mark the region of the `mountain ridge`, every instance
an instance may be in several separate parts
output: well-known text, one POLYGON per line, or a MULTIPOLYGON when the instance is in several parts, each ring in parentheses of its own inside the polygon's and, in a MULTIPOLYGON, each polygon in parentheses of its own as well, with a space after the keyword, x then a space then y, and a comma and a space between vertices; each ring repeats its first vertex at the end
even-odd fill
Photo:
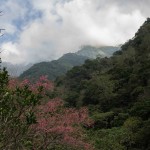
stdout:
POLYGON ((42 75, 47 75, 49 80, 55 80, 58 76, 62 76, 63 75, 69 70, 75 66, 79 66, 83 64, 87 59, 93 59, 97 57, 97 55, 101 57, 109 56, 112 55, 113 52, 119 49, 118 47, 106 47, 98 48, 91 46, 84 46, 77 52, 73 53, 69 53, 65 54, 61 57, 59 59, 48 62, 42 62, 34 64, 32 67, 22 73, 19 78, 22 79, 27 78, 32 80, 33 78, 37 79, 42 75), (107 49, 107 52, 103 52, 106 51, 107 49))

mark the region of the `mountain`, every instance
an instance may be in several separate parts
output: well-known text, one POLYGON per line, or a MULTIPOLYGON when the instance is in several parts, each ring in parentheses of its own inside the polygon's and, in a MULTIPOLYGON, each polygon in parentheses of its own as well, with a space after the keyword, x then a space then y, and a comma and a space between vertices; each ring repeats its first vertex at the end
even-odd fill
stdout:
POLYGON ((34 65, 23 73, 23 74, 20 75, 20 79, 29 78, 27 79, 32 79, 36 80, 37 79, 41 76, 43 75, 47 75, 48 77, 48 79, 53 80, 58 76, 64 75, 66 72, 74 66, 78 66, 84 63, 85 60, 88 59, 87 57, 78 55, 73 53, 69 53, 62 56, 62 57, 57 60, 56 60, 49 62, 41 62, 34 65))
POLYGON ((20 79, 28 78, 31 79, 36 79, 40 77, 42 75, 47 75, 50 80, 55 80, 56 78, 56 77, 64 75, 66 72, 75 66, 79 66, 83 64, 84 63, 86 59, 93 59, 97 57, 98 56, 103 57, 112 55, 113 52, 119 49, 118 47, 110 47, 110 46, 98 48, 90 46, 83 46, 78 52, 74 53, 68 53, 62 56, 62 57, 57 60, 56 60, 49 62, 41 62, 34 65, 30 68, 24 72, 20 75, 20 79))
POLYGON ((58 78, 55 82, 56 86, 57 86, 56 90, 59 96, 61 96, 65 100, 67 107, 75 107, 79 108, 83 106, 89 108, 91 119, 92 117, 94 121, 94 125, 87 131, 89 135, 89 139, 95 143, 96 149, 101 150, 146 150, 150 149, 150 80, 150 17, 140 28, 133 38, 120 47, 122 49, 116 52, 109 58, 98 58, 94 60, 86 60, 84 64, 80 66, 77 66, 67 72, 65 76, 58 78))
POLYGON ((25 65, 23 64, 13 64, 9 62, 2 62, 1 66, 7 68, 8 74, 13 77, 17 77, 21 75, 19 74, 21 74, 32 66, 32 64, 25 65))
POLYGON ((114 52, 119 50, 121 48, 119 47, 108 46, 100 47, 95 47, 88 45, 87 46, 83 46, 78 52, 75 53, 78 55, 85 56, 91 59, 96 59, 98 57, 108 57, 112 56, 112 55, 114 52))

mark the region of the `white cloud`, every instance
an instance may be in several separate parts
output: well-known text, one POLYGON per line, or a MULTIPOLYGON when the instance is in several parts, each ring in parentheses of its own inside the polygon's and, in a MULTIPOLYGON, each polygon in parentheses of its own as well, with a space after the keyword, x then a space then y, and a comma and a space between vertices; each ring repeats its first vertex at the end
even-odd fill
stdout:
MULTIPOLYGON (((16 63, 29 62, 36 62, 44 60, 50 60, 55 59, 68 52, 72 52, 78 49, 82 45, 88 44, 97 46, 106 45, 114 45, 121 44, 125 42, 134 36, 134 34, 146 18, 149 11, 146 4, 149 2, 142 5, 140 2, 133 5, 133 2, 127 1, 122 5, 119 0, 116 1, 112 0, 61 0, 32 0, 30 1, 33 6, 33 11, 37 10, 42 12, 42 17, 37 18, 29 22, 22 28, 22 32, 18 35, 19 39, 14 43, 9 42, 2 45, 2 47, 8 50, 7 54, 4 58, 5 61, 11 61, 16 63)), ((13 17, 16 18, 23 17, 27 13, 25 8, 16 1, 15 6, 18 11, 23 12, 19 16, 15 13, 13 17)), ((7 26, 9 22, 10 25, 11 32, 16 32, 16 27, 14 26, 8 21, 7 26)), ((14 3, 11 4, 11 0, 7 0, 10 2, 9 6, 14 5, 14 3)))
POLYGON ((3 14, 0 18, 0 27, 4 28, 6 29, 6 33, 10 34, 14 34, 18 30, 16 26, 13 22, 14 21, 18 19, 23 19, 25 15, 27 12, 27 11, 26 7, 23 7, 19 2, 19 0, 7 0, 7 2, 6 0, 4 4, 3 2, 0 8, 3 12, 2 14, 3 14))
POLYGON ((12 63, 16 63, 21 62, 22 58, 21 54, 17 48, 16 44, 13 44, 12 42, 8 42, 3 44, 1 50, 2 48, 1 56, 2 54, 2 58, 5 62, 5 60, 9 62, 10 60, 12 63))

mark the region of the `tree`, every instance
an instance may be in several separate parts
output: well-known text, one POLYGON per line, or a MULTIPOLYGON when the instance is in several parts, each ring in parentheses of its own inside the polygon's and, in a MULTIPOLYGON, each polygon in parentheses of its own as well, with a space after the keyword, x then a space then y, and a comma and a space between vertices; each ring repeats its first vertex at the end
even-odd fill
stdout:
POLYGON ((93 149, 91 145, 85 140, 85 135, 82 128, 83 126, 90 127, 93 122, 88 116, 88 112, 86 108, 81 108, 80 110, 68 108, 65 108, 62 100, 58 98, 53 99, 49 99, 47 95, 53 90, 53 85, 46 77, 42 76, 36 83, 31 83, 28 79, 21 82, 15 79, 9 80, 8 74, 5 69, 0 72, 1 89, 0 94, 0 128, 1 132, 0 139, 0 149, 6 150, 9 149, 34 149, 38 150, 43 149, 47 150, 56 149, 73 149, 93 149))
POLYGON ((35 106, 38 104, 41 97, 41 93, 42 91, 40 87, 36 87, 39 89, 37 89, 38 93, 36 93, 32 92, 29 86, 25 85, 21 87, 14 87, 13 89, 9 88, 9 78, 6 69, 4 69, 0 71, 0 99, 0 129, 1 133, 0 138, 0 149, 23 149, 28 133, 28 129, 32 124, 36 123, 35 112, 35 106))
POLYGON ((86 127, 90 127, 92 123, 92 121, 88 116, 88 112, 87 108, 82 108, 78 110, 74 108, 64 108, 63 103, 63 102, 60 98, 56 98, 51 100, 47 103, 38 107, 38 110, 36 115, 37 117, 37 122, 39 122, 31 127, 31 128, 35 133, 36 138, 32 139, 33 143, 35 149, 56 149, 57 144, 58 145, 67 145, 73 149, 75 148, 78 149, 93 149, 90 144, 87 143, 84 139, 85 134, 83 134, 83 129, 82 131, 81 125, 86 127), (38 140, 39 141, 41 142, 39 144, 38 140))

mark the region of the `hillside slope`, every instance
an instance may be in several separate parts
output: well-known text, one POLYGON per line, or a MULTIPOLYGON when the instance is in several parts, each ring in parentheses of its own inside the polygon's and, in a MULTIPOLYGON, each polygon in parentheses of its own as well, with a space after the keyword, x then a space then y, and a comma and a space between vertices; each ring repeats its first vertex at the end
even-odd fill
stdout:
POLYGON ((75 67, 67 72, 66 76, 57 79, 55 82, 57 86, 57 91, 65 100, 67 106, 71 107, 75 107, 88 106, 89 108, 91 117, 95 120, 95 124, 93 125, 93 129, 89 129, 89 138, 95 143, 95 147, 99 150, 141 150, 146 150, 150 149, 150 81, 150 19, 148 18, 147 20, 140 28, 133 39, 130 40, 121 47, 122 50, 115 52, 113 56, 109 58, 104 58, 102 59, 98 58, 94 60, 88 60, 81 66, 75 67))
POLYGON ((75 66, 79 66, 83 64, 84 63, 86 59, 93 59, 97 57, 98 56, 103 57, 112 55, 113 52, 118 50, 118 47, 106 47, 98 48, 90 46, 83 46, 78 52, 74 53, 68 53, 64 55, 60 58, 57 60, 56 60, 49 62, 44 62, 38 63, 34 65, 30 68, 21 74, 20 79, 28 78, 31 79, 37 79, 42 75, 47 75, 50 80, 54 80, 59 76, 63 75, 69 70, 73 67, 75 66))
POLYGON ((47 75, 48 77, 48 79, 53 80, 58 76, 64 75, 66 72, 74 66, 78 66, 84 63, 84 61, 88 58, 84 56, 80 56, 72 53, 69 53, 62 56, 62 57, 57 60, 56 60, 49 62, 44 62, 38 63, 34 65, 23 73, 23 74, 20 75, 20 79, 29 78, 27 79, 32 79, 36 80, 37 79, 41 76, 43 75, 47 75))

